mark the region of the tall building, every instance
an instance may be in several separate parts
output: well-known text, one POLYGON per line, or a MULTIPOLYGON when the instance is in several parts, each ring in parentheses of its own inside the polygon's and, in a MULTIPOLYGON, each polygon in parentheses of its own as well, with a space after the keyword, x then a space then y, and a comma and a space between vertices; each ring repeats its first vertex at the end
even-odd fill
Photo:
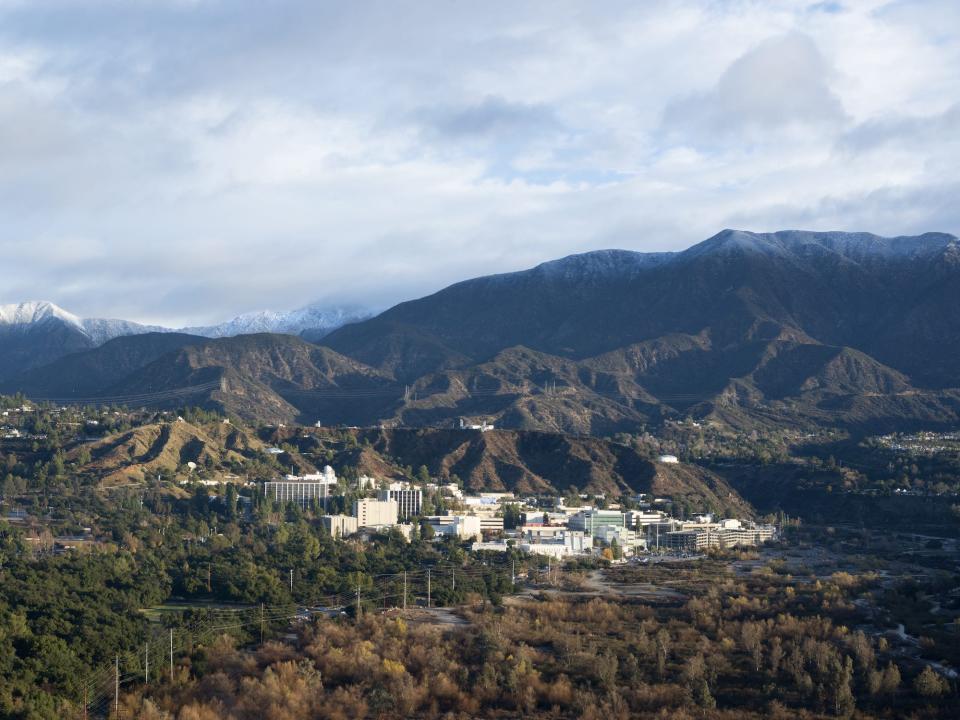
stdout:
POLYGON ((422 490, 417 488, 405 487, 399 483, 395 483, 390 485, 389 489, 383 490, 378 493, 378 499, 382 501, 388 500, 392 500, 396 502, 398 507, 398 516, 403 519, 420 515, 422 508, 422 490))
POLYGON ((396 525, 398 520, 398 509, 397 502, 391 499, 385 500, 378 500, 366 498, 353 502, 353 514, 357 519, 357 523, 359 528, 368 527, 389 526, 396 525))

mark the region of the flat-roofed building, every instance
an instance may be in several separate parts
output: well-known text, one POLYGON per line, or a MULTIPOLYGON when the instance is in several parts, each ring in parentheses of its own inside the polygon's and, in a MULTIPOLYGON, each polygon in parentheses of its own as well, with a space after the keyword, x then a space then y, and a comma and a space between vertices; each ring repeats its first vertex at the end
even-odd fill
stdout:
POLYGON ((504 540, 488 542, 477 542, 472 545, 472 551, 487 550, 504 552, 513 547, 522 552, 559 558, 581 555, 589 555, 593 549, 593 538, 583 532, 564 530, 562 534, 553 539, 538 541, 526 541, 522 540, 518 542, 504 540))
POLYGON ((504 529, 504 518, 502 517, 478 515, 481 532, 488 533, 502 532, 504 529))
POLYGON ((382 500, 366 498, 353 502, 353 514, 357 519, 359 528, 390 526, 396 525, 398 521, 398 512, 396 500, 382 500))
POLYGON ((578 512, 569 518, 568 527, 572 530, 581 531, 592 536, 595 528, 599 528, 604 526, 625 527, 625 514, 620 511, 613 511, 593 509, 578 512))
POLYGON ((422 510, 422 489, 410 487, 400 483, 393 483, 388 489, 382 490, 378 493, 378 499, 382 501, 396 501, 398 509, 398 517, 404 519, 420 515, 422 510))
POLYGON ((332 537, 346 537, 357 532, 359 525, 358 518, 352 516, 342 515, 325 515, 320 518, 323 525, 332 537))
POLYGON ((264 483, 264 494, 275 502, 280 503, 293 502, 305 508, 313 504, 322 505, 326 499, 332 495, 331 489, 334 485, 324 482, 296 479, 287 479, 278 481, 269 481, 264 483))
POLYGON ((437 535, 449 535, 464 539, 474 538, 479 540, 482 536, 481 525, 481 520, 478 516, 460 515, 449 515, 445 516, 434 516, 426 518, 427 522, 437 535))

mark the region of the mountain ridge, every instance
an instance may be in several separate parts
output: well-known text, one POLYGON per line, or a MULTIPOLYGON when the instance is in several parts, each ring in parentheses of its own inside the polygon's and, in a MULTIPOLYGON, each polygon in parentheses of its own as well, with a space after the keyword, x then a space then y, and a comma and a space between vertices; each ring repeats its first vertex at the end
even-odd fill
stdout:
POLYGON ((82 318, 48 301, 31 301, 0 306, 0 379, 47 364, 75 352, 93 349, 120 337, 162 333, 217 338, 265 332, 308 336, 312 340, 318 340, 342 325, 367 318, 372 313, 358 306, 323 306, 316 304, 288 312, 261 311, 240 315, 221 324, 175 329, 118 319, 82 318))
MULTIPOLYGON (((133 370, 99 392, 113 396, 163 395, 203 386, 196 401, 244 417, 281 422, 448 427, 462 418, 487 419, 512 428, 607 435, 690 415, 736 427, 832 425, 865 431, 952 425, 960 422, 960 318, 955 301, 960 294, 957 238, 943 233, 891 238, 863 233, 785 231, 765 234, 726 230, 682 252, 646 254, 612 249, 569 256, 522 271, 462 281, 431 295, 399 304, 372 318, 342 327, 313 344, 289 336, 249 335, 223 340, 189 340, 133 369, 139 350, 114 365, 133 370)), ((71 374, 62 366, 55 373, 39 370, 19 381, 39 392, 71 374)), ((108 350, 126 354, 124 340, 108 350)))

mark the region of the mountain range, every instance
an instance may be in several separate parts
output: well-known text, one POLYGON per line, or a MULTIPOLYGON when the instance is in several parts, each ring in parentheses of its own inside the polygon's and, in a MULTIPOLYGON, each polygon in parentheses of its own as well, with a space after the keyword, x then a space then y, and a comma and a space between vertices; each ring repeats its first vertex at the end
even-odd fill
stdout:
POLYGON ((785 231, 767 234, 727 230, 682 252, 652 254, 610 249, 571 256, 524 271, 465 280, 427 297, 400 304, 372 318, 347 324, 319 338, 258 334, 211 340, 188 334, 115 338, 96 348, 60 357, 5 379, 3 390, 21 390, 36 397, 96 398, 172 405, 190 403, 217 407, 241 417, 270 421, 435 426, 486 419, 507 427, 604 435, 689 416, 738 428, 836 426, 866 431, 956 425, 960 416, 960 246, 955 236, 939 233, 890 238, 863 233, 785 231))
POLYGON ((0 306, 0 379, 12 376, 30 368, 42 366, 71 353, 95 348, 114 338, 153 333, 178 333, 211 338, 230 337, 243 334, 267 332, 298 335, 302 334, 315 340, 348 323, 368 318, 373 313, 358 306, 336 306, 312 305, 290 312, 261 311, 243 314, 221 324, 174 329, 122 320, 82 318, 50 302, 40 301, 0 306))

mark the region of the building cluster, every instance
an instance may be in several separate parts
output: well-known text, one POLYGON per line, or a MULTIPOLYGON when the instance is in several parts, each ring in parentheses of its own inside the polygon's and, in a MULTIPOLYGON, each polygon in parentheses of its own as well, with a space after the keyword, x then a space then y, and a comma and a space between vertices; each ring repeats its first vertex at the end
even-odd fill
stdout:
MULTIPOLYGON (((472 549, 504 551, 510 548, 557 558, 611 553, 620 558, 647 552, 695 552, 713 548, 757 546, 776 537, 776 527, 738 519, 716 519, 704 514, 685 521, 669 516, 664 499, 649 499, 642 495, 633 498, 642 509, 583 507, 569 508, 558 498, 545 511, 537 498, 520 499, 509 493, 484 493, 466 496, 456 484, 384 482, 362 475, 355 485, 360 496, 352 502, 351 514, 322 514, 321 521, 332 536, 344 537, 396 529, 409 539, 416 525, 436 537, 453 537, 463 541, 473 541, 472 549), (441 515, 423 515, 424 491, 443 497, 452 510, 441 515), (504 515, 519 519, 516 527, 505 528, 504 515)), ((334 470, 328 466, 319 474, 292 476, 264 483, 264 493, 276 502, 325 509, 330 498, 343 492, 334 470)))
POLYGON ((525 552, 561 558, 582 555, 607 554, 626 558, 647 552, 695 552, 713 548, 726 548, 756 546, 776 538, 775 526, 737 519, 715 519, 709 515, 699 515, 690 520, 680 520, 672 517, 664 510, 643 509, 637 510, 606 509, 589 507, 567 508, 560 506, 546 512, 539 510, 521 513, 522 525, 498 539, 475 543, 473 550, 505 550, 512 547, 525 552))
MULTIPOLYGON (((481 540, 485 533, 501 533, 504 528, 502 513, 501 494, 486 494, 474 497, 465 497, 457 484, 428 484, 417 486, 410 482, 380 482, 366 475, 357 479, 356 491, 370 495, 353 501, 350 515, 340 514, 322 514, 321 521, 332 535, 342 537, 367 532, 377 532, 395 528, 410 539, 413 532, 412 520, 416 519, 421 527, 429 526, 435 536, 452 536, 462 540, 481 540), (451 505, 461 507, 462 511, 440 515, 423 515, 424 491, 432 492, 449 499, 451 505)), ((292 502, 304 508, 326 509, 330 498, 341 493, 338 479, 333 469, 327 466, 322 473, 299 476, 288 475, 281 479, 263 483, 263 491, 272 501, 282 504, 292 502)))

